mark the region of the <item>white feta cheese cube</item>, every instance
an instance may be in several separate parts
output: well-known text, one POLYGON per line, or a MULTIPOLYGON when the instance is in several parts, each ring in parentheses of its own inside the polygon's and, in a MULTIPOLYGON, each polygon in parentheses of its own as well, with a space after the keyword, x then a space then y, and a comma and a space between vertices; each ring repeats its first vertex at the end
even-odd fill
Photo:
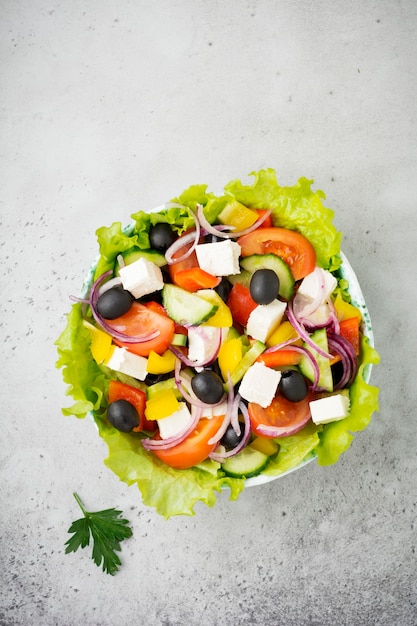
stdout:
POLYGON ((286 303, 278 300, 273 300, 272 302, 266 305, 259 305, 250 313, 247 324, 247 334, 256 339, 264 343, 281 322, 286 309, 286 303))
POLYGON ((162 439, 167 439, 176 435, 184 431, 191 423, 193 419, 185 402, 180 402, 179 404, 180 408, 170 415, 162 419, 157 420, 160 435, 162 439))
POLYGON ((325 424, 343 419, 348 415, 349 411, 350 401, 348 396, 343 394, 336 394, 309 402, 311 413, 312 421, 317 425, 325 424))
POLYGON ((307 275, 301 282, 297 292, 297 297, 302 295, 314 301, 319 295, 321 298, 321 302, 326 301, 337 286, 337 280, 330 272, 319 267, 316 267, 314 271, 307 275))
POLYGON ((215 276, 226 276, 240 273, 239 259, 241 248, 237 242, 227 239, 220 242, 202 244, 196 245, 196 254, 199 265, 202 269, 215 276))
POLYGON ((206 362, 208 357, 213 353, 215 346, 217 346, 221 337, 219 328, 214 327, 206 325, 208 326, 196 327, 190 327, 188 330, 188 358, 192 361, 202 363, 206 362))
POLYGON ((126 348, 122 348, 115 346, 112 351, 110 357, 104 363, 107 367, 135 378, 142 381, 146 378, 147 372, 147 358, 140 356, 128 351, 126 348))
POLYGON ((136 261, 123 267, 121 267, 119 271, 124 289, 130 292, 135 298, 139 298, 143 296, 162 289, 164 284, 161 270, 157 265, 146 259, 141 258, 136 261))
POLYGON ((268 367, 259 362, 255 362, 246 372, 243 377, 239 387, 239 393, 243 398, 249 402, 254 402, 265 408, 270 405, 276 393, 281 377, 281 372, 268 367))
POLYGON ((201 416, 210 419, 213 417, 219 416, 221 415, 225 415, 227 410, 227 400, 226 400, 215 406, 206 407, 202 409, 201 416))

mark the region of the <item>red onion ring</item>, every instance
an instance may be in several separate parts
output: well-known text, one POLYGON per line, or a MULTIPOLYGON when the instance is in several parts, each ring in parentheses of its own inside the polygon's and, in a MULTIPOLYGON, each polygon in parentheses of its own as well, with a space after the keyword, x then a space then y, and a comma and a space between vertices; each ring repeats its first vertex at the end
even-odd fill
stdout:
POLYGON ((287 315, 288 319, 295 330, 303 341, 313 348, 317 353, 326 358, 331 359, 332 355, 324 351, 311 339, 309 334, 302 323, 298 321, 293 310, 293 301, 288 303, 287 310, 287 315))
POLYGON ((186 439, 186 437, 190 435, 196 427, 201 417, 201 409, 198 408, 191 411, 192 420, 188 426, 179 433, 172 437, 165 439, 157 439, 159 440, 148 438, 142 439, 141 443, 145 449, 149 451, 156 450, 164 450, 169 449, 177 445, 186 439))
POLYGON ((97 304, 99 297, 99 293, 100 289, 108 277, 109 278, 112 274, 112 270, 109 270, 96 279, 92 286, 90 291, 89 302, 94 319, 108 334, 124 343, 141 343, 153 339, 159 335, 161 331, 157 330, 140 336, 133 336, 117 331, 109 325, 103 317, 99 313, 97 309, 97 304))
POLYGON ((329 347, 333 352, 337 353, 341 357, 343 369, 343 374, 341 379, 334 387, 335 390, 344 388, 350 386, 355 378, 358 370, 358 365, 355 351, 352 345, 342 336, 329 333, 328 337, 329 347))
POLYGON ((236 447, 226 452, 219 454, 214 451, 208 456, 213 460, 222 463, 225 459, 233 456, 237 454, 246 446, 249 441, 251 434, 251 425, 248 410, 246 406, 239 395, 240 394, 235 394, 238 398, 238 410, 240 410, 244 420, 244 434, 242 440, 238 443, 236 447))
POLYGON ((198 220, 194 212, 190 208, 189 210, 195 222, 195 230, 188 233, 180 237, 166 250, 165 255, 166 260, 168 264, 172 264, 183 260, 189 257, 194 250, 199 240, 200 236, 200 225, 198 220), (178 250, 189 243, 193 243, 188 250, 178 258, 174 259, 173 256, 178 250))
MULTIPOLYGON (((272 211, 270 210, 265 212, 252 226, 245 229, 241 231, 234 231, 228 233, 221 229, 210 224, 204 214, 203 207, 200 203, 197 206, 197 216, 202 228, 203 228, 209 233, 222 238, 237 238, 250 233, 258 228, 270 215, 272 211)), ((234 229, 234 227, 230 225, 229 229, 234 229)))
MULTIPOLYGON (((234 423, 235 425, 238 420, 238 400, 239 402, 238 394, 234 398, 234 393, 233 386, 229 387, 227 409, 224 419, 220 427, 210 440, 208 441, 209 445, 219 442, 227 430, 230 424, 234 423), (238 398, 237 402, 234 401, 238 398)), ((240 426, 239 430, 236 434, 240 435, 240 426)), ((236 430, 234 425, 234 429, 236 433, 236 430)))
POLYGON ((114 277, 110 279, 99 288, 97 293, 98 297, 99 297, 112 288, 115 287, 122 285, 122 281, 120 277, 114 277))

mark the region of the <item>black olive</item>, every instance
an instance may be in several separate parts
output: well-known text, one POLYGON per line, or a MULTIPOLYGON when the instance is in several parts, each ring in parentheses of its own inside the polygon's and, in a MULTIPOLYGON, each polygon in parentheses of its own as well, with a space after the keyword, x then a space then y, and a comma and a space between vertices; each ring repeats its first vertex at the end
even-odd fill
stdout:
POLYGON ((156 250, 161 252, 165 252, 174 242, 177 238, 177 236, 172 229, 169 224, 161 222, 151 227, 149 233, 149 238, 151 247, 156 250))
POLYGON ((220 401, 224 393, 223 383, 219 375, 212 371, 208 370, 204 370, 194 375, 191 381, 191 387, 198 398, 203 402, 210 404, 214 404, 220 401))
POLYGON ((215 290, 224 302, 227 303, 228 298, 231 290, 231 285, 229 281, 225 278, 223 277, 221 281, 217 287, 215 287, 215 290))
POLYGON ((97 309, 100 315, 105 319, 113 320, 123 315, 129 311, 133 302, 133 296, 121 287, 117 286, 109 289, 100 296, 97 302, 97 309))
POLYGON ((250 292, 253 299, 256 303, 265 305, 271 303, 278 295, 280 285, 278 276, 273 270, 265 268, 264 269, 256 270, 251 277, 250 286, 250 292))
POLYGON ((244 428, 244 424, 240 424, 240 434, 238 435, 236 434, 232 425, 229 425, 227 429, 220 442, 226 449, 230 450, 235 448, 240 442, 243 439, 245 430, 244 428))
POLYGON ((286 399, 292 402, 297 402, 302 400, 307 396, 308 388, 305 378, 296 370, 289 369, 282 372, 282 375, 279 384, 279 391, 286 399))
POLYGON ((107 414, 108 419, 113 426, 120 431, 125 432, 131 432, 134 427, 138 426, 140 422, 138 413, 135 407, 129 402, 123 399, 119 399, 109 404, 107 414))

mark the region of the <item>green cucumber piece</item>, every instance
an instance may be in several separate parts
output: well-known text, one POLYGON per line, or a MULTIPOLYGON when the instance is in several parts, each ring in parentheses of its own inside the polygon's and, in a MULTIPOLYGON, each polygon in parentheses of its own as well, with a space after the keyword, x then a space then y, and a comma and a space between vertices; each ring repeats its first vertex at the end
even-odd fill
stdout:
MULTIPOLYGON (((319 387, 327 391, 332 392, 333 390, 333 380, 330 363, 329 359, 321 355, 313 348, 309 345, 303 342, 303 347, 307 349, 317 361, 320 370, 319 387)), ((326 330, 323 328, 315 331, 310 337, 313 342, 326 353, 328 353, 328 343, 326 330)), ((312 382, 314 379, 314 370, 308 358, 303 355, 298 365, 300 372, 312 382)))
MULTIPOLYGON (((133 263, 141 258, 143 258, 151 262, 152 262, 160 268, 168 264, 164 255, 152 249, 148 250, 132 249, 122 254, 124 265, 128 265, 133 263)), ((119 277, 120 267, 118 260, 116 260, 115 269, 115 275, 119 277)))
POLYGON ((182 399, 182 396, 178 389, 176 384, 174 378, 169 378, 169 379, 158 382, 148 386, 146 390, 147 400, 151 399, 153 397, 161 392, 166 391, 172 389, 177 399, 182 399))
POLYGON ((280 286, 278 295, 285 300, 289 300, 292 296, 294 292, 294 279, 291 271, 288 265, 278 256, 272 253, 267 254, 254 254, 241 259, 240 264, 243 269, 249 273, 251 277, 255 271, 262 269, 271 269, 276 273, 279 279, 280 286))
POLYGON ((183 347, 187 345, 187 335, 180 333, 175 333, 172 340, 172 345, 176 346, 183 347))
MULTIPOLYGON (((266 348, 265 344, 257 340, 253 344, 246 352, 243 357, 238 366, 232 371, 231 377, 232 385, 234 386, 241 380, 248 369, 255 361, 257 358, 266 348)), ((227 391, 227 382, 225 387, 227 391)))
POLYGON ((171 319, 180 324, 187 323, 198 325, 210 318, 217 311, 218 307, 194 294, 189 292, 182 288, 167 282, 162 289, 162 297, 163 305, 171 319))
POLYGON ((266 467, 270 461, 270 457, 259 451, 247 446, 242 451, 235 455, 226 459, 222 464, 222 469, 227 476, 237 478, 249 478, 260 474, 266 467))

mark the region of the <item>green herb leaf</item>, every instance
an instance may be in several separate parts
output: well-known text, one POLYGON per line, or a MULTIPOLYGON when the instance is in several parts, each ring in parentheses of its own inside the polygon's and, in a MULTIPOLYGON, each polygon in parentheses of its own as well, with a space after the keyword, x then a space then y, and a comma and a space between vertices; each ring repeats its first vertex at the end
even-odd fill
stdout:
POLYGON ((83 513, 83 517, 73 522, 67 532, 74 535, 65 543, 66 547, 65 553, 76 552, 80 547, 84 548, 89 545, 91 536, 93 540, 92 558, 97 566, 102 565, 102 570, 108 574, 113 575, 117 572, 121 562, 117 553, 121 550, 120 542, 132 535, 132 531, 128 524, 128 520, 120 518, 122 511, 113 508, 95 512, 90 512, 85 509, 77 493, 75 493, 73 494, 83 513))

